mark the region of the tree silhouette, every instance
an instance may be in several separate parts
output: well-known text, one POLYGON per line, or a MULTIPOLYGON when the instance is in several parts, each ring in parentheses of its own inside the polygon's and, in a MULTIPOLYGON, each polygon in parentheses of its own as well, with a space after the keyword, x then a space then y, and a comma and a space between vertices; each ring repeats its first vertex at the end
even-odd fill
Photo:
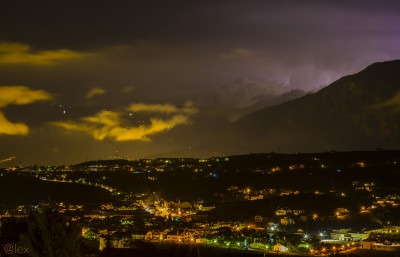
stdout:
POLYGON ((45 207, 42 213, 32 211, 28 217, 27 226, 27 231, 21 235, 21 243, 28 247, 30 255, 34 257, 80 257, 80 232, 77 226, 67 221, 66 218, 53 208, 51 207, 45 207))

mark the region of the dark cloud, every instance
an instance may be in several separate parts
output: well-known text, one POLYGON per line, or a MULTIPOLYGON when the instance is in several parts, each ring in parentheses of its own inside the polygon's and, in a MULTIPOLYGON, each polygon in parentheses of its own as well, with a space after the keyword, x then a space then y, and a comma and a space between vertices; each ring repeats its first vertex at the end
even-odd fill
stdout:
MULTIPOLYGON (((400 2, 396 1, 250 1, 189 1, 121 1, 114 3, 107 1, 3 1, 0 6, 0 47, 0 85, 22 85, 34 90, 44 90, 53 96, 52 101, 28 106, 11 106, 4 111, 8 120, 25 124, 30 127, 31 135, 24 137, 1 136, 0 141, 6 145, 12 144, 14 150, 23 156, 27 155, 23 147, 30 148, 42 140, 51 157, 31 157, 30 162, 37 160, 68 160, 79 141, 88 146, 85 151, 96 157, 117 147, 128 150, 140 145, 135 155, 146 155, 156 151, 165 152, 203 141, 213 132, 224 126, 226 120, 234 120, 249 112, 299 96, 308 91, 314 91, 345 75, 357 72, 373 62, 400 58, 400 20, 398 13, 400 2), (189 124, 155 136, 151 144, 141 143, 116 143, 111 140, 96 142, 89 136, 76 131, 67 132, 49 125, 49 122, 77 122, 84 117, 92 117, 103 110, 119 112, 132 103, 184 105, 185 101, 193 101, 200 111, 192 118, 197 125, 189 124), (50 139, 45 141, 38 133, 43 130, 50 139), (60 135, 71 138, 65 141, 59 139, 60 135)), ((137 120, 149 118, 145 115, 137 120)))
POLYGON ((210 95, 198 97, 199 105, 205 107, 205 111, 211 116, 225 119, 229 121, 235 121, 249 113, 266 107, 275 105, 303 96, 306 92, 299 90, 292 90, 287 85, 279 83, 276 81, 270 81, 254 79, 246 79, 242 78, 220 86, 210 95))

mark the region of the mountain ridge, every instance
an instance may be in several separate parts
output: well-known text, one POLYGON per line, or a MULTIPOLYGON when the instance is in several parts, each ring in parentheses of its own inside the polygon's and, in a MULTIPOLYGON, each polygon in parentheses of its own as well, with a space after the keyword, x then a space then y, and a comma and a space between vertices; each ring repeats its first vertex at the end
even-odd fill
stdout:
POLYGON ((360 72, 342 77, 319 91, 281 104, 263 109, 249 114, 224 129, 213 142, 199 150, 199 154, 207 149, 212 152, 222 154, 277 151, 275 152, 316 152, 334 150, 365 150, 379 148, 397 149, 400 144, 400 115, 396 109, 400 106, 400 60, 377 63, 373 63, 360 72), (397 94, 399 94, 399 102, 397 107, 397 94))

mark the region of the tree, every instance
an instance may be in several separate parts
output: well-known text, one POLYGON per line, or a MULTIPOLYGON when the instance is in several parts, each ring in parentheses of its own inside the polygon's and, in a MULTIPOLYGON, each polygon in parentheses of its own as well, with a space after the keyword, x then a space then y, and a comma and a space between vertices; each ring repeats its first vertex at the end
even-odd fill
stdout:
POLYGON ((309 239, 309 241, 311 244, 313 248, 317 248, 318 247, 321 240, 319 238, 314 235, 309 239))
POLYGON ((0 241, 9 242, 14 242, 18 241, 21 233, 25 231, 26 231, 26 222, 24 219, 20 219, 13 217, 2 221, 0 228, 0 232, 1 238, 0 236, 0 241))
POLYGON ((56 210, 51 207, 45 207, 42 213, 32 211, 28 217, 27 226, 27 231, 21 235, 21 244, 25 245, 29 250, 30 256, 37 257, 80 257, 80 232, 77 226, 67 221, 65 217, 56 210))

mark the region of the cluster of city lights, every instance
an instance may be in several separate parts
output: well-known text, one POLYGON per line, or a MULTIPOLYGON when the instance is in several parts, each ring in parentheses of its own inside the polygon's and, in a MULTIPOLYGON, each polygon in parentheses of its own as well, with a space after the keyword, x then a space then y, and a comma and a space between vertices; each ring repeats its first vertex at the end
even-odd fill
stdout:
POLYGON ((10 161, 16 158, 17 157, 13 156, 2 160, 0 160, 0 163, 4 163, 5 162, 10 161))

